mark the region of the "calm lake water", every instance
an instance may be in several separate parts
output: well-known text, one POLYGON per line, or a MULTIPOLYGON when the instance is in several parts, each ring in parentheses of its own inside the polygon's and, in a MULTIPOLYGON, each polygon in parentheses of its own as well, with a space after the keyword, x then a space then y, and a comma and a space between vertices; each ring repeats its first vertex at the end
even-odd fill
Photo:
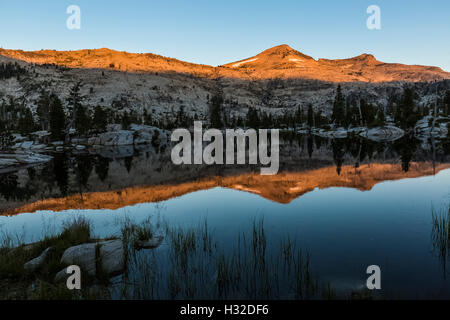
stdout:
MULTIPOLYGON (((386 298, 450 298, 450 271, 445 269, 450 256, 442 257, 433 241, 432 210, 447 213, 450 200, 450 167, 445 154, 433 155, 435 170, 429 151, 417 146, 411 153, 406 149, 407 157, 389 144, 373 144, 373 151, 361 159, 361 151, 352 153, 353 144, 336 148, 333 141, 323 141, 320 146, 314 145, 314 152, 310 159, 307 145, 285 152, 284 171, 275 178, 249 177, 247 172, 229 172, 230 182, 225 178, 216 184, 209 183, 207 174, 201 182, 192 179, 200 175, 195 172, 179 181, 170 180, 173 197, 162 195, 159 201, 131 200, 134 190, 121 194, 121 205, 112 200, 111 191, 140 185, 149 187, 136 177, 151 170, 155 185, 164 184, 164 176, 169 180, 171 169, 165 169, 163 157, 151 168, 141 165, 149 162, 145 152, 134 152, 133 169, 124 171, 134 179, 120 176, 118 172, 125 169, 130 160, 115 158, 108 161, 111 175, 117 174, 119 178, 102 180, 95 168, 99 156, 80 155, 92 160, 92 167, 85 183, 80 182, 80 169, 75 165, 77 156, 67 162, 67 197, 72 194, 84 196, 83 208, 53 207, 54 203, 45 202, 54 192, 45 193, 41 189, 53 189, 44 184, 26 199, 8 198, 9 208, 23 208, 8 216, 0 216, 0 231, 17 236, 26 243, 39 240, 46 234, 58 231, 64 221, 76 215, 86 216, 92 223, 95 236, 106 237, 120 234, 120 220, 126 217, 138 223, 150 216, 153 221, 181 227, 197 226, 206 220, 215 239, 225 248, 231 248, 239 233, 249 233, 254 222, 264 219, 269 250, 278 250, 280 241, 288 236, 310 253, 312 269, 322 283, 328 283, 339 292, 345 293, 365 288, 367 265, 379 265, 381 269, 381 297, 386 298), (44 200, 41 207, 28 206, 38 200, 44 200), (186 183, 198 184, 198 188, 185 188, 186 183), (298 154, 293 158, 294 168, 290 165, 292 154, 298 154), (93 208, 93 201, 100 207, 93 208)), ((44 172, 54 170, 55 164, 47 164, 54 169, 38 168, 31 179, 28 172, 16 173, 16 187, 36 184, 44 172)), ((162 191, 150 188, 147 192, 155 194, 162 191)), ((53 181, 55 190, 62 182, 53 181)))

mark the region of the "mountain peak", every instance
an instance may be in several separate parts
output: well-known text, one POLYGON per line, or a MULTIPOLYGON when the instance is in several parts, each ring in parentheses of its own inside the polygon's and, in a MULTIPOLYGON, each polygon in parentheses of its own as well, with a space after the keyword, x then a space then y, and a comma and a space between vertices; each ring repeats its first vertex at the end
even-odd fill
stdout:
POLYGON ((281 45, 275 46, 264 51, 257 55, 258 56, 278 56, 282 58, 284 58, 288 56, 297 56, 309 59, 313 59, 313 58, 302 53, 294 49, 288 45, 287 44, 283 44, 281 45))
POLYGON ((378 60, 371 54, 363 53, 365 54, 362 54, 353 58, 353 59, 358 60, 363 60, 369 62, 375 62, 378 60))
POLYGON ((293 48, 286 44, 280 44, 282 45, 278 45, 265 50, 265 51, 262 52, 272 53, 287 52, 292 51, 296 51, 293 48))
POLYGON ((242 60, 215 67, 190 63, 154 54, 138 54, 112 50, 107 48, 70 51, 60 51, 52 50, 30 51, 0 49, 0 60, 7 58, 35 64, 52 64, 64 66, 69 68, 108 69, 130 72, 172 72, 193 74, 204 77, 218 77, 257 79, 285 78, 302 79, 309 79, 333 82, 382 82, 399 81, 424 82, 445 79, 450 79, 450 74, 436 67, 412 65, 407 65, 396 63, 386 63, 379 61, 371 54, 365 53, 352 58, 342 59, 315 59, 300 52, 285 44, 281 44, 266 50, 252 57, 242 60))

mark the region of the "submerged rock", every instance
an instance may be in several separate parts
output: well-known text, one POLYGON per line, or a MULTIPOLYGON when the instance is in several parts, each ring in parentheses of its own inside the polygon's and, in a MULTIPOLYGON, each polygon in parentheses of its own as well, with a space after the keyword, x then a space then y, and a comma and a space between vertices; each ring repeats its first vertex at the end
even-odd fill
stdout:
POLYGON ((314 130, 313 133, 315 135, 327 138, 346 138, 348 133, 347 134, 347 130, 343 128, 339 128, 335 130, 323 130, 325 129, 314 130))
POLYGON ((24 165, 44 163, 50 161, 53 157, 46 155, 30 152, 25 152, 21 153, 19 152, 14 153, 0 154, 0 168, 5 167, 24 165))
POLYGON ((401 129, 397 127, 390 125, 387 126, 372 128, 366 131, 367 132, 360 133, 360 136, 367 138, 371 140, 379 142, 382 141, 394 141, 399 139, 404 136, 405 132, 401 129))

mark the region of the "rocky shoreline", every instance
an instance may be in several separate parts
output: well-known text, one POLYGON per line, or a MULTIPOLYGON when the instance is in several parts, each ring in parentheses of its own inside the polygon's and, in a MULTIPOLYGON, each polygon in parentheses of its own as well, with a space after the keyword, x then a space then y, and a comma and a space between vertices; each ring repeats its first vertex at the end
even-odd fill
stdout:
MULTIPOLYGON (((75 220, 72 224, 65 228, 61 234, 52 238, 47 238, 35 243, 26 244, 11 248, 0 248, 0 258, 10 260, 6 264, 10 263, 16 265, 13 269, 2 274, 3 280, 22 290, 20 294, 28 299, 38 296, 43 285, 61 295, 61 291, 72 298, 77 298, 77 295, 90 296, 102 299, 110 299, 115 286, 121 283, 127 268, 128 255, 132 252, 151 250, 158 248, 163 242, 163 236, 153 234, 149 225, 145 223, 141 226, 129 225, 124 227, 122 237, 115 237, 107 239, 94 239, 90 237, 90 228, 87 221, 81 220, 75 220), (73 271, 69 270, 69 266, 79 266, 81 273, 82 290, 69 291, 66 287, 68 278, 72 275, 73 271)), ((65 294, 56 298, 64 298, 65 294)), ((6 270, 11 267, 6 266, 6 270)))
MULTIPOLYGON (((119 124, 111 124, 106 132, 83 138, 72 138, 70 144, 66 144, 62 141, 44 142, 50 134, 46 130, 33 133, 34 140, 30 140, 18 134, 14 135, 14 144, 11 151, 0 153, 0 172, 15 170, 21 167, 48 162, 52 159, 51 153, 67 151, 80 152, 87 150, 94 153, 100 153, 109 147, 119 148, 136 147, 150 145, 156 148, 166 148, 170 143, 170 131, 161 129, 154 126, 131 124, 128 130, 123 130, 119 124)), ((384 126, 371 128, 363 127, 341 128, 331 128, 327 130, 322 128, 304 128, 296 130, 296 134, 309 134, 332 139, 342 139, 357 136, 377 142, 393 142, 403 137, 407 133, 390 122, 384 126)), ((432 137, 439 139, 445 138, 448 133, 448 118, 438 118, 438 123, 432 132, 430 126, 431 116, 422 118, 410 133, 422 141, 432 137)))

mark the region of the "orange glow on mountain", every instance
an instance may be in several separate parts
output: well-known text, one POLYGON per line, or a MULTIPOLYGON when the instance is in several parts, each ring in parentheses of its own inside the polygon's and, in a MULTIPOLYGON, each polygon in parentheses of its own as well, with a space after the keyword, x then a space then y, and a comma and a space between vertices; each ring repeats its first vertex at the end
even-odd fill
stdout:
POLYGON ((446 79, 450 79, 450 74, 437 67, 413 65, 407 65, 396 63, 386 63, 379 61, 371 54, 363 54, 356 57, 345 59, 315 59, 291 48, 287 45, 280 45, 266 50, 255 56, 246 59, 216 67, 191 63, 150 53, 141 54, 115 51, 106 48, 98 49, 89 49, 74 51, 61 51, 51 50, 29 51, 0 49, 0 56, 37 64, 53 64, 73 68, 107 69, 130 72, 152 72, 189 74, 197 77, 216 78, 222 77, 255 80, 279 78, 300 79, 310 79, 331 82, 351 82, 430 81, 446 79))
MULTIPOLYGON (((9 211, 4 214, 9 215, 43 210, 60 211, 70 209, 116 209, 141 203, 162 201, 177 197, 193 192, 219 187, 223 187, 253 193, 270 200, 286 204, 298 197, 317 188, 322 189, 333 187, 342 187, 353 188, 363 191, 369 190, 376 184, 384 181, 433 175, 434 171, 430 163, 422 162, 412 162, 408 172, 403 172, 400 164, 365 164, 357 168, 350 165, 342 166, 340 176, 336 172, 336 167, 332 166, 309 171, 297 172, 286 172, 271 176, 263 176, 257 173, 249 173, 235 176, 206 178, 196 181, 174 184, 147 186, 137 186, 115 191, 85 193, 81 195, 76 194, 62 198, 53 198, 37 201, 9 211)), ((436 164, 435 173, 450 167, 450 164, 436 164)))

